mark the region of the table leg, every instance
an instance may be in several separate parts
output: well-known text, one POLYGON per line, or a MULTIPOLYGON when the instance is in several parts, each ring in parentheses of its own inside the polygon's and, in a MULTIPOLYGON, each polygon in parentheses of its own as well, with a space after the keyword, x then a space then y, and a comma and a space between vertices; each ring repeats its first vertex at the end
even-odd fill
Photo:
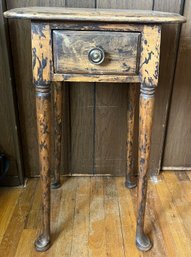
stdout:
POLYGON ((47 250, 50 246, 50 128, 51 124, 50 123, 51 119, 50 110, 50 85, 46 85, 43 89, 36 87, 36 109, 37 117, 38 139, 39 150, 40 172, 41 183, 42 195, 42 233, 35 242, 35 246, 37 251, 43 251, 47 250))
POLYGON ((138 196, 138 214, 137 221, 136 240, 136 244, 139 249, 143 251, 147 251, 152 247, 152 243, 148 237, 144 232, 144 222, 145 210, 147 190, 147 186, 148 166, 150 154, 151 137, 152 121, 154 105, 154 97, 155 87, 147 87, 141 86, 140 102, 139 119, 139 173, 138 196))
POLYGON ((127 141, 126 145, 127 149, 127 162, 126 166, 127 170, 126 171, 126 175, 125 186, 130 189, 136 187, 137 185, 137 178, 134 173, 133 156, 133 152, 134 132, 134 128, 135 112, 136 92, 136 88, 135 84, 129 84, 128 93, 128 97, 127 116, 127 141))
POLYGON ((55 189, 60 187, 61 186, 60 177, 60 173, 61 153, 61 144, 62 124, 62 82, 54 82, 53 85, 53 99, 54 119, 54 153, 53 157, 54 167, 54 179, 51 185, 51 188, 55 189))

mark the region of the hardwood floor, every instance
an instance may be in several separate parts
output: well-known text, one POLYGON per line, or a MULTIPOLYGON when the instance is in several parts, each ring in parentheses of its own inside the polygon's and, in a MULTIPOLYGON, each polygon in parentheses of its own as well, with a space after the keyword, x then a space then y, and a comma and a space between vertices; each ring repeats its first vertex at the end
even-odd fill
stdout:
POLYGON ((159 176, 157 183, 150 181, 149 186, 146 222, 146 229, 150 236, 154 242, 154 246, 152 250, 146 253, 142 253, 137 250, 134 243, 135 239, 136 213, 136 189, 129 191, 124 186, 124 179, 120 177, 116 178, 110 177, 78 177, 64 178, 62 188, 52 191, 52 236, 53 246, 45 253, 36 253, 32 244, 36 236, 39 232, 40 214, 40 188, 39 179, 30 179, 27 184, 27 188, 0 188, 0 257, 34 257, 38 256, 49 257, 148 257, 191 257, 191 172, 183 172, 179 173, 165 172, 159 176))

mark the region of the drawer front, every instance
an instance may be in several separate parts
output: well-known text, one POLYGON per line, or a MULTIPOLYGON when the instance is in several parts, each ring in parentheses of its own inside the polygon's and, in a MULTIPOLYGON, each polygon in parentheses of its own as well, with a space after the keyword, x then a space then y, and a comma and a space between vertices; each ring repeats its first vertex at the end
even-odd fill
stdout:
POLYGON ((118 32, 96 31, 77 31, 57 30, 53 30, 53 44, 54 66, 54 73, 71 74, 137 74, 137 69, 139 61, 139 57, 138 50, 140 42, 140 33, 136 32, 131 33, 129 32, 118 32), (92 52, 96 58, 96 51, 102 51, 102 62, 98 64, 93 62, 97 59, 94 58, 92 63, 92 52))

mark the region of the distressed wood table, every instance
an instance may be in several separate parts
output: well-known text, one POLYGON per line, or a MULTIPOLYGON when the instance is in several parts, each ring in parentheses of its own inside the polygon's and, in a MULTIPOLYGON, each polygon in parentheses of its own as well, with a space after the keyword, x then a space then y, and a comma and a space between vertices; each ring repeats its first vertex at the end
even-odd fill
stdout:
POLYGON ((161 34, 161 25, 167 23, 184 23, 186 19, 178 14, 157 12, 152 11, 126 10, 84 9, 30 7, 32 8, 21 8, 10 10, 4 13, 6 18, 31 19, 33 83, 36 91, 36 105, 39 151, 42 192, 42 206, 43 212, 42 233, 35 242, 36 250, 41 251, 47 250, 50 246, 50 141, 51 119, 50 109, 51 83, 53 83, 55 122, 55 163, 53 188, 58 188, 60 184, 60 177, 59 170, 60 166, 61 138, 61 104, 62 98, 61 91, 62 81, 79 82, 95 82, 130 83, 127 121, 128 125, 127 140, 127 172, 125 184, 128 188, 136 187, 137 181, 133 172, 132 159, 132 147, 134 127, 134 115, 135 91, 133 83, 140 83, 139 124, 139 163, 138 172, 139 176, 138 191, 138 206, 136 240, 137 247, 143 251, 149 250, 153 244, 144 232, 144 222, 147 188, 147 177, 150 148, 152 121, 155 89, 158 84, 161 34))

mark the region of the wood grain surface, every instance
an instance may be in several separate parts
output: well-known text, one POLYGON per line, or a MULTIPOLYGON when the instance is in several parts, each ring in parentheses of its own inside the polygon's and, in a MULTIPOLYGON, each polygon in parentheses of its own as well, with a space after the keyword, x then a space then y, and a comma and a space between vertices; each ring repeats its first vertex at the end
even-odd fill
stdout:
MULTIPOLYGON (((16 96, 17 96, 17 105, 19 116, 20 124, 22 124, 21 129, 21 145, 23 150, 22 152, 24 168, 24 174, 27 176, 34 176, 39 175, 38 155, 37 134, 36 119, 35 108, 35 95, 34 88, 32 84, 32 66, 31 43, 31 36, 30 23, 27 21, 19 21, 13 20, 9 22, 9 31, 13 64, 14 72, 16 96)), ((64 143, 62 146, 62 160, 61 164, 62 170, 69 172, 68 171, 70 147, 69 141, 69 118, 68 111, 69 113, 68 100, 68 88, 66 84, 63 88, 63 111, 65 114, 63 117, 63 135, 62 139, 64 143)), ((25 6, 32 5, 54 6, 55 4, 58 6, 63 6, 66 0, 52 1, 50 3, 46 1, 40 1, 35 0, 32 2, 22 0, 20 1, 14 1, 6 1, 8 9, 17 7, 21 7, 25 6)))
POLYGON ((184 10, 184 14, 187 18, 188 22, 182 27, 180 43, 178 53, 178 57, 175 77, 174 80, 174 85, 172 95, 172 99, 169 116, 168 125, 167 135, 165 143, 165 148, 163 166, 166 167, 174 167, 177 169, 182 170, 182 168, 191 169, 190 152, 190 145, 191 141, 190 137, 191 129, 191 124, 189 118, 190 117, 191 99, 190 83, 191 79, 190 69, 189 68, 191 64, 191 17, 190 13, 191 9, 191 5, 190 1, 186 1, 184 10))
POLYGON ((52 80, 55 81, 66 81, 73 82, 99 82, 99 83, 103 82, 107 82, 108 86, 110 82, 111 83, 139 83, 140 81, 140 76, 136 75, 132 77, 131 75, 127 76, 128 75, 117 75, 119 76, 113 75, 104 75, 84 74, 53 74, 53 76, 52 80))
POLYGON ((40 174, 41 182, 42 214, 41 238, 48 242, 50 241, 50 181, 50 158, 51 160, 50 141, 51 122, 50 115, 50 88, 47 87, 45 92, 41 92, 37 86, 36 89, 36 103, 37 125, 38 134, 39 156, 39 160, 40 174))
MULTIPOLYGON (((63 113, 62 156, 61 169, 62 173, 109 173, 115 175, 124 175, 126 163, 126 119, 127 97, 125 85, 119 84, 112 85, 112 78, 111 83, 94 86, 93 83, 76 83, 65 84, 63 91, 63 113)), ((31 85, 32 78, 31 73, 30 24, 26 21, 9 20, 9 25, 17 95, 17 104, 19 108, 19 118, 21 125, 22 143, 25 175, 30 176, 38 176, 38 165, 36 125, 34 98, 34 91, 31 85)), ((161 161, 163 154, 163 150, 168 110, 170 103, 170 97, 173 84, 173 78, 179 34, 179 28, 175 25, 170 25, 163 28, 160 74, 159 85, 156 91, 156 98, 153 133, 152 138, 150 172, 157 174, 161 167, 161 161)), ((165 11, 181 13, 184 1, 174 0, 149 0, 147 1, 143 0, 97 1, 97 5, 94 0, 71 0, 66 3, 68 7, 104 8, 121 9, 140 9, 165 11)), ((65 6, 64 0, 54 1, 49 2, 36 0, 28 1, 19 0, 21 1, 6 0, 8 9, 27 6, 65 6)), ((137 129, 137 117, 134 125, 137 129)), ((181 138, 176 135, 171 139, 181 138)), ((177 88, 181 82, 181 76, 178 84, 177 82, 177 88)), ((174 100, 174 105, 179 103, 174 100)), ((187 138, 188 133, 186 133, 184 138, 187 138)), ((121 27, 125 24, 119 24, 121 27)))
POLYGON ((10 47, 8 33, 8 22, 3 17, 3 12, 6 7, 5 1, 1 1, 0 4, 0 58, 1 62, 0 69, 0 88, 1 92, 0 97, 0 149, 0 153, 6 155, 10 162, 8 173, 5 178, 0 181, 0 185, 18 185, 23 183, 23 176, 21 151, 20 147, 19 136, 19 124, 17 114, 17 106, 15 103, 15 95, 13 79, 13 73, 10 55, 10 47))
POLYGON ((52 82, 53 96, 53 126, 54 130, 53 135, 53 150, 52 148, 53 153, 52 155, 53 159, 54 177, 53 183, 55 186, 59 186, 60 184, 61 163, 61 148, 62 128, 62 121, 63 111, 62 107, 63 91, 63 84, 60 82, 54 82, 53 84, 52 82))
POLYGON ((55 73, 74 74, 118 74, 137 74, 138 72, 137 66, 138 68, 139 55, 138 50, 140 46, 140 33, 118 32, 96 31, 71 31, 53 30, 53 34, 54 64, 55 73), (88 57, 89 51, 97 47, 103 49, 105 55, 104 60, 101 64, 97 64, 91 63, 88 57))
POLYGON ((130 191, 125 188, 123 178, 101 178, 97 177, 65 178, 61 188, 51 193, 52 201, 52 209, 51 218, 54 244, 48 251, 42 254, 36 253, 33 246, 33 242, 39 230, 39 215, 41 211, 40 204, 40 181, 37 179, 30 179, 27 183, 26 188, 0 189, 0 257, 37 257, 41 255, 45 257, 101 257, 147 257, 145 256, 170 257, 174 256, 183 257, 188 257, 191 251, 190 241, 191 239, 191 224, 190 217, 191 213, 190 180, 191 176, 190 172, 187 172, 187 179, 180 181, 178 173, 170 172, 165 172, 159 176, 157 184, 149 181, 148 204, 148 209, 146 214, 151 218, 146 220, 146 229, 154 242, 154 246, 150 252, 142 253, 136 249, 134 241, 136 220, 136 189, 130 191), (62 201, 58 200, 62 197, 62 201))
POLYGON ((37 19, 47 20, 73 20, 102 21, 121 22, 144 23, 179 23, 184 22, 187 20, 180 15, 175 13, 159 12, 154 11, 132 10, 120 10, 118 7, 118 10, 111 10, 83 8, 64 8, 40 7, 36 6, 38 7, 18 8, 5 12, 4 16, 8 18, 17 18, 32 19, 39 20, 37 19))
MULTIPOLYGON (((95 114, 95 121, 96 125, 95 136, 95 170, 97 174, 115 174, 116 176, 125 175, 126 169, 126 144, 127 122, 127 117, 128 85, 126 84, 117 84, 111 84, 103 83, 97 85, 95 92, 96 105, 95 114)), ((152 1, 124 1, 116 2, 115 0, 111 1, 104 0, 100 0, 96 2, 98 8, 109 8, 113 9, 117 8, 130 9, 152 9, 152 1)), ((138 139, 138 123, 138 115, 136 107, 135 138, 138 139)), ((137 145, 135 142, 135 156, 137 156, 137 145)), ((138 102, 138 98, 136 98, 136 102, 138 102)), ((137 91, 139 88, 137 86, 137 91)), ((137 167, 135 162, 135 167, 137 167)))
POLYGON ((135 117, 136 97, 136 91, 137 89, 135 85, 134 84, 130 84, 129 86, 128 95, 127 114, 127 135, 126 144, 127 152, 126 171, 126 178, 125 183, 126 187, 130 187, 128 188, 135 186, 137 183, 137 167, 135 167, 135 160, 133 153, 133 149, 135 142, 135 117))
MULTIPOLYGON (((70 89, 69 93, 70 97, 70 126, 71 134, 70 141, 71 145, 70 160, 70 172, 73 174, 93 174, 95 169, 94 165, 95 139, 94 141, 95 127, 95 83, 83 83, 83 79, 81 83, 70 83, 70 89)), ((67 7, 94 8, 95 6, 95 0, 71 0, 67 2, 67 7)))
MULTIPOLYGON (((166 130, 168 126, 168 116, 171 103, 171 96, 173 88, 173 82, 175 71, 177 55, 179 40, 180 27, 176 25, 166 25, 162 27, 161 50, 160 67, 159 82, 159 86, 156 90, 156 96, 153 126, 152 143, 151 148, 150 169, 150 173, 158 175, 162 166, 162 162, 164 151, 165 144, 166 130)), ((182 13, 184 5, 184 0, 181 1, 177 0, 157 0, 155 2, 154 9, 157 10, 171 11, 173 12, 182 13)), ((178 85, 181 86, 181 83, 178 85)))
MULTIPOLYGON (((151 138, 153 117, 154 108, 155 86, 158 86, 153 83, 153 88, 150 84, 150 87, 146 86, 143 81, 141 85, 140 101, 139 108, 139 144, 138 167, 138 174, 139 178, 138 183, 138 205, 137 218, 136 239, 136 243, 139 249, 143 249, 148 250, 152 247, 152 243, 150 239, 145 231, 145 226, 144 228, 145 220, 145 211, 147 195, 148 173, 149 167, 151 138)), ((156 44, 152 49, 153 55, 159 57, 160 50, 159 50, 156 44)), ((144 38, 148 41, 148 45, 152 46, 152 42, 150 45, 150 40, 153 41, 149 37, 146 39, 146 34, 144 38)), ((151 69, 151 73, 149 73, 149 61, 148 63, 148 77, 152 76, 152 67, 151 69)), ((157 38, 157 34, 161 35, 160 34, 160 30, 156 30, 155 33, 156 33, 155 38, 157 38)), ((155 61, 158 62, 157 57, 156 57, 155 61)))

